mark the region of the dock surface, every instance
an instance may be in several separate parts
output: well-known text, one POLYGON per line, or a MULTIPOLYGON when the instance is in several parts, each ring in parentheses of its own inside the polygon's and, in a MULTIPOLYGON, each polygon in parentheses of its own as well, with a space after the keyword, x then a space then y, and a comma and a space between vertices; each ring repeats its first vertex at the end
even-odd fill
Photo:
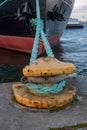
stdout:
POLYGON ((13 83, 0 83, 0 130, 46 130, 50 128, 58 128, 66 126, 73 126, 79 124, 83 124, 87 123, 87 78, 83 78, 77 77, 78 78, 69 79, 69 80, 74 87, 76 88, 77 94, 77 101, 71 105, 68 106, 64 109, 57 111, 59 112, 53 111, 55 112, 50 112, 49 110, 45 110, 28 108, 21 105, 16 102, 15 101, 13 97, 12 86, 12 85, 16 83, 12 82, 13 83))

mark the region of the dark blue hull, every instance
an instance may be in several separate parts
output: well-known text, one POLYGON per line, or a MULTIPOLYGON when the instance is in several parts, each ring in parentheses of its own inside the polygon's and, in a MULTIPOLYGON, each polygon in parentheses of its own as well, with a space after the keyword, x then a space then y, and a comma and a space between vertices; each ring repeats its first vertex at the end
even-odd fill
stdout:
MULTIPOLYGON (((30 23, 30 19, 32 18, 36 18, 36 5, 35 0, 9 0, 1 6, 0 7, 0 35, 6 35, 17 36, 34 37, 35 33, 35 29, 34 31, 30 23)), ((41 17, 44 21, 44 29, 46 33, 47 37, 58 35, 58 34, 62 34, 64 30, 65 29, 69 18, 73 7, 74 1, 74 0, 40 0, 41 13, 41 17)), ((2 2, 5 0, 1 0, 0 2, 2 2)))

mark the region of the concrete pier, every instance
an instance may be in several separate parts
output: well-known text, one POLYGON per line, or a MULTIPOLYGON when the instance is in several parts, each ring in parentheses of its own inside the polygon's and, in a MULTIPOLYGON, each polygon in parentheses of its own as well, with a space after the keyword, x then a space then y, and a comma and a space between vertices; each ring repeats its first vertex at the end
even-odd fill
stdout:
POLYGON ((57 128, 67 126, 73 126, 79 124, 83 124, 87 123, 87 78, 83 78, 77 77, 78 78, 69 79, 72 85, 73 84, 77 91, 77 101, 74 103, 68 106, 64 109, 60 110, 57 112, 55 111, 51 113, 49 110, 33 109, 25 107, 21 105, 16 102, 15 101, 13 97, 12 86, 12 85, 16 83, 0 83, 0 130, 46 130, 50 128, 57 128))

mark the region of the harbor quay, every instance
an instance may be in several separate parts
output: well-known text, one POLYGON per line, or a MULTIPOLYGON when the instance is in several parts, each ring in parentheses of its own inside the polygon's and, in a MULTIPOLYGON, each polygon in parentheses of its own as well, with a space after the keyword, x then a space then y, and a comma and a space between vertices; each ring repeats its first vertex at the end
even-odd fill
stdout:
POLYGON ((68 79, 68 83, 69 82, 76 88, 77 96, 76 101, 75 101, 71 104, 59 110, 55 109, 57 110, 52 111, 48 109, 38 109, 30 108, 23 106, 16 102, 16 101, 14 98, 12 89, 12 85, 17 83, 19 82, 4 83, 0 83, 0 130, 48 130, 51 128, 61 128, 67 126, 73 126, 87 123, 87 79, 85 78, 79 77, 75 77, 77 78, 68 79))

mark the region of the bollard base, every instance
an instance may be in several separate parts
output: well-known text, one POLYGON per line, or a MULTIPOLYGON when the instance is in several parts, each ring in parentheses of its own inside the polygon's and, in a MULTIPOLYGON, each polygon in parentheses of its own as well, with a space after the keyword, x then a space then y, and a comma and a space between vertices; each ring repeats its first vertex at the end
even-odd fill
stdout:
POLYGON ((67 85, 63 91, 57 94, 52 94, 44 96, 43 95, 41 96, 42 95, 39 96, 35 95, 30 92, 29 91, 26 86, 25 84, 15 84, 12 86, 13 92, 13 93, 18 103, 19 103, 25 106, 33 108, 44 108, 42 109, 56 108, 54 107, 60 108, 65 106, 69 104, 74 101, 74 100, 76 97, 76 92, 75 88, 72 87, 72 85, 68 84, 67 85))

